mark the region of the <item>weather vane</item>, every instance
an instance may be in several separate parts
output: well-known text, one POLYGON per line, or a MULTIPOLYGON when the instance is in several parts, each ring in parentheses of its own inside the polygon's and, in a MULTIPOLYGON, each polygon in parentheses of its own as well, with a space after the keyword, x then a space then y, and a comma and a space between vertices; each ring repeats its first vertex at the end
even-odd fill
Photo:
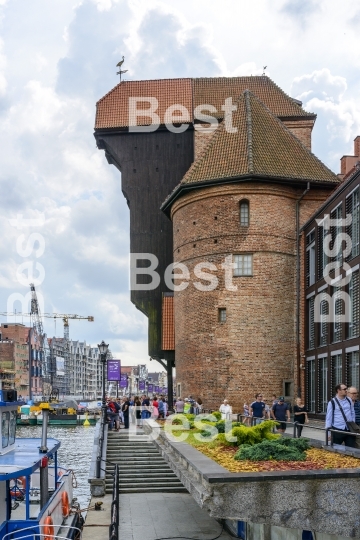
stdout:
POLYGON ((266 72, 267 66, 263 66, 263 73, 262 74, 263 76, 266 75, 265 70, 266 72))
POLYGON ((122 60, 117 63, 116 67, 120 68, 118 69, 120 70, 116 73, 119 75, 120 75, 120 84, 121 82, 121 78, 122 74, 126 73, 129 70, 121 70, 121 66, 123 65, 124 61, 124 56, 122 56, 122 60))

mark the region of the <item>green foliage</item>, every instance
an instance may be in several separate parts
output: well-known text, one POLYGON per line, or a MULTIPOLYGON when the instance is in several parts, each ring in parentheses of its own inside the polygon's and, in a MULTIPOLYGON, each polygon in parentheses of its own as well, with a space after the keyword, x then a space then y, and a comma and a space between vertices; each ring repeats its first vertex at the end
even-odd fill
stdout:
POLYGON ((224 446, 237 446, 237 443, 235 442, 231 442, 227 440, 226 435, 225 433, 219 433, 217 437, 216 442, 219 443, 224 446))
POLYGON ((255 445, 243 444, 234 457, 235 460, 240 460, 263 461, 267 460, 286 461, 302 461, 306 459, 306 455, 304 451, 310 447, 308 441, 305 439, 292 439, 283 438, 276 440, 269 440, 265 439, 261 442, 255 445))
POLYGON ((254 445, 260 443, 263 439, 269 440, 273 440, 278 439, 280 435, 276 435, 272 433, 272 429, 276 424, 276 422, 269 420, 267 420, 255 426, 251 427, 246 426, 241 424, 237 427, 234 427, 229 434, 237 438, 237 445, 244 445, 242 444, 254 445))
MULTIPOLYGON (((215 426, 217 429, 219 434, 220 433, 225 433, 225 420, 221 420, 217 422, 216 422, 215 426)), ((242 424, 239 422, 232 422, 232 428, 241 426, 242 424)))
POLYGON ((215 411, 211 413, 216 419, 217 421, 221 420, 221 413, 219 411, 215 411))
POLYGON ((193 414, 188 413, 186 414, 185 415, 185 416, 188 420, 193 422, 196 416, 197 415, 193 414))

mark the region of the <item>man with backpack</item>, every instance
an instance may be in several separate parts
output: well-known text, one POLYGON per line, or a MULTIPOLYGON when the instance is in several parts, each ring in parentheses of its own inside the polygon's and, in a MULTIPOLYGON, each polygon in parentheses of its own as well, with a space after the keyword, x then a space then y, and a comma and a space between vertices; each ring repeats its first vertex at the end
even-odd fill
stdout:
POLYGON ((346 446, 352 447, 356 447, 356 438, 348 433, 351 431, 348 428, 347 422, 355 422, 355 415, 354 406, 351 399, 347 395, 347 386, 342 383, 335 387, 336 396, 329 401, 327 408, 325 428, 332 428, 343 433, 333 432, 333 444, 340 444, 345 443, 346 446))

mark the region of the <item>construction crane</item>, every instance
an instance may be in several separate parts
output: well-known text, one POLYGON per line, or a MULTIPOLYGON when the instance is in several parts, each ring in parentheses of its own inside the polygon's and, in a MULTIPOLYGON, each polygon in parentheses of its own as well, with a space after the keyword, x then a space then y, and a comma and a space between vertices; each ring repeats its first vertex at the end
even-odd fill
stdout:
MULTIPOLYGON (((49 363, 46 362, 47 356, 46 352, 49 347, 47 342, 46 335, 43 328, 42 317, 55 319, 60 318, 63 320, 64 326, 64 363, 67 364, 69 355, 69 320, 87 320, 91 322, 95 321, 93 316, 82 316, 74 314, 45 313, 41 314, 34 284, 30 284, 31 296, 31 309, 30 313, 14 312, 15 313, 5 312, 0 312, 0 315, 9 317, 13 316, 30 317, 32 329, 36 331, 36 336, 39 341, 40 359, 40 364, 42 368, 43 378, 43 382, 49 383, 50 386, 49 393, 53 393, 53 378, 56 371, 55 360, 53 357, 53 347, 50 347, 49 354, 49 363)), ((64 366, 66 372, 67 365, 64 366)))

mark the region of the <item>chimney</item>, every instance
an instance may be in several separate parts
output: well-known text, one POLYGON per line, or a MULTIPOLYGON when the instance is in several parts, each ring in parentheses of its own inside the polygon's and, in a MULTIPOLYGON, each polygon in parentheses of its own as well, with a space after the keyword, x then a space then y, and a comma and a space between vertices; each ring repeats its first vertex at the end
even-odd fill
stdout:
POLYGON ((354 140, 354 155, 360 159, 360 136, 357 136, 354 140))
POLYGON ((348 155, 344 155, 340 160, 341 170, 341 175, 347 176, 354 168, 357 163, 359 162, 360 158, 360 136, 357 136, 354 140, 354 155, 352 156, 348 155))

